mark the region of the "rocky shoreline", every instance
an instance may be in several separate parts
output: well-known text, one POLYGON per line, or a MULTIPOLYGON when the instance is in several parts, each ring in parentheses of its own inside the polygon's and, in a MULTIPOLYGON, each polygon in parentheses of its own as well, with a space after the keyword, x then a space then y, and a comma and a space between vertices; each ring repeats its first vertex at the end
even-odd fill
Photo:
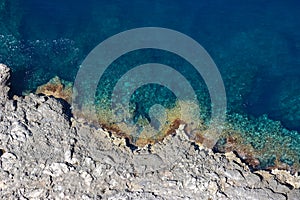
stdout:
POLYGON ((114 137, 104 130, 89 126, 85 122, 73 118, 67 104, 55 98, 32 94, 22 97, 14 96, 11 100, 8 96, 10 71, 5 65, 0 65, 0 199, 252 199, 300 199, 300 177, 282 170, 262 171, 253 172, 232 153, 214 153, 210 150, 191 142, 186 136, 181 126, 174 135, 170 135, 160 143, 147 146, 143 149, 137 149, 129 144, 126 139, 114 137))

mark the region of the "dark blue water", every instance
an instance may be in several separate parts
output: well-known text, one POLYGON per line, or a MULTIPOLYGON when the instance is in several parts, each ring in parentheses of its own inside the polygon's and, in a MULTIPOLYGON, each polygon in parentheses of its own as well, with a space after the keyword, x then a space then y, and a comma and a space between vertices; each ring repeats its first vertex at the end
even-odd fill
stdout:
MULTIPOLYGON (((296 0, 283 1, 279 0, 266 1, 256 0, 247 1, 231 0, 225 1, 221 0, 205 1, 200 0, 182 1, 168 1, 164 0, 144 1, 135 0, 131 1, 116 0, 110 1, 91 0, 87 1, 55 0, 49 1, 27 0, 0 0, 0 61, 12 67, 14 72, 12 78, 12 93, 21 94, 25 91, 34 91, 38 85, 43 84, 56 75, 67 81, 74 81, 79 66, 88 53, 103 40, 119 32, 134 28, 150 26, 170 28, 181 32, 193 38, 203 46, 209 53, 218 66, 225 84, 228 100, 229 113, 239 112, 258 117, 266 113, 271 120, 279 120, 288 130, 300 130, 300 2, 296 0)), ((201 79, 197 77, 193 79, 201 79)))

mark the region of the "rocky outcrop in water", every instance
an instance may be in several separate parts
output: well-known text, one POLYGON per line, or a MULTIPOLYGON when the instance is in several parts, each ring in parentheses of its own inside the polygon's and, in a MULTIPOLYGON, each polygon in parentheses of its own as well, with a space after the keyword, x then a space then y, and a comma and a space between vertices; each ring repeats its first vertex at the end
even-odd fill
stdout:
POLYGON ((169 135, 162 142, 140 149, 130 145, 126 139, 118 138, 103 130, 88 126, 82 121, 78 121, 69 114, 69 108, 54 98, 31 94, 24 97, 14 96, 12 100, 7 97, 8 88, 9 70, 6 66, 0 64, 0 199, 252 199, 300 199, 300 182, 299 177, 291 175, 285 171, 275 170, 271 172, 261 171, 253 173, 232 153, 220 154, 204 148, 188 140, 181 126, 174 135, 169 135))

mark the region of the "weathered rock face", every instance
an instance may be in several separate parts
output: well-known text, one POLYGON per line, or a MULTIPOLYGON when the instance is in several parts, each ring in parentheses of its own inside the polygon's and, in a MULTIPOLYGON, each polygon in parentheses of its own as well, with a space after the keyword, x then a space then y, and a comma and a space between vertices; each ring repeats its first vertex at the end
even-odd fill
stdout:
MULTIPOLYGON (((16 97, 12 100, 8 99, 0 107, 0 199, 252 199, 300 199, 299 177, 289 175, 282 171, 275 171, 271 173, 264 171, 253 173, 232 153, 222 154, 216 154, 209 150, 190 142, 184 132, 184 127, 179 128, 175 136, 170 135, 161 142, 143 149, 138 149, 127 144, 126 140, 112 136, 108 132, 85 125, 64 114, 66 108, 54 98, 30 94, 25 97, 16 97)), ((3 72, 0 83, 8 83, 3 78, 3 72)), ((0 90, 8 86, 1 85, 0 90)))
POLYGON ((9 80, 10 76, 10 70, 6 65, 0 64, 0 103, 7 100, 7 99, 9 88, 7 85, 7 81, 9 80))

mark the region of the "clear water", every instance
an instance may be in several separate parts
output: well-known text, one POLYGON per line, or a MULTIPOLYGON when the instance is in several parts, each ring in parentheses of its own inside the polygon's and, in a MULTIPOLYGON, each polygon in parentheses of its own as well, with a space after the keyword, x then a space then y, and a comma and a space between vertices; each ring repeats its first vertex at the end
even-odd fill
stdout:
MULTIPOLYGON (((283 1, 279 0, 265 1, 255 0, 247 1, 231 0, 225 1, 221 0, 205 1, 200 0, 182 1, 178 0, 170 1, 164 0, 144 1, 136 0, 130 1, 116 0, 108 1, 90 0, 85 2, 72 0, 61 1, 57 0, 48 1, 28 0, 0 0, 0 62, 5 63, 13 69, 12 84, 12 93, 21 94, 25 91, 34 91, 36 87, 47 82, 56 75, 67 81, 74 81, 79 65, 88 53, 98 44, 105 39, 117 33, 133 28, 150 26, 170 28, 184 33, 198 41, 209 53, 216 63, 222 75, 226 88, 228 99, 229 113, 245 113, 246 115, 258 117, 267 114, 269 119, 278 120, 286 129, 300 131, 300 3, 296 0, 283 1)), ((172 63, 168 55, 158 56, 153 52, 137 61, 133 54, 124 58, 123 65, 128 67, 128 63, 138 64, 153 60, 175 66, 182 61, 176 59, 172 63)), ((201 77, 195 76, 192 70, 184 73, 193 82, 201 81, 201 77)), ((298 133, 293 132, 293 145, 296 149, 300 149, 298 133)), ((107 73, 106 79, 113 85, 116 77, 107 73)))

